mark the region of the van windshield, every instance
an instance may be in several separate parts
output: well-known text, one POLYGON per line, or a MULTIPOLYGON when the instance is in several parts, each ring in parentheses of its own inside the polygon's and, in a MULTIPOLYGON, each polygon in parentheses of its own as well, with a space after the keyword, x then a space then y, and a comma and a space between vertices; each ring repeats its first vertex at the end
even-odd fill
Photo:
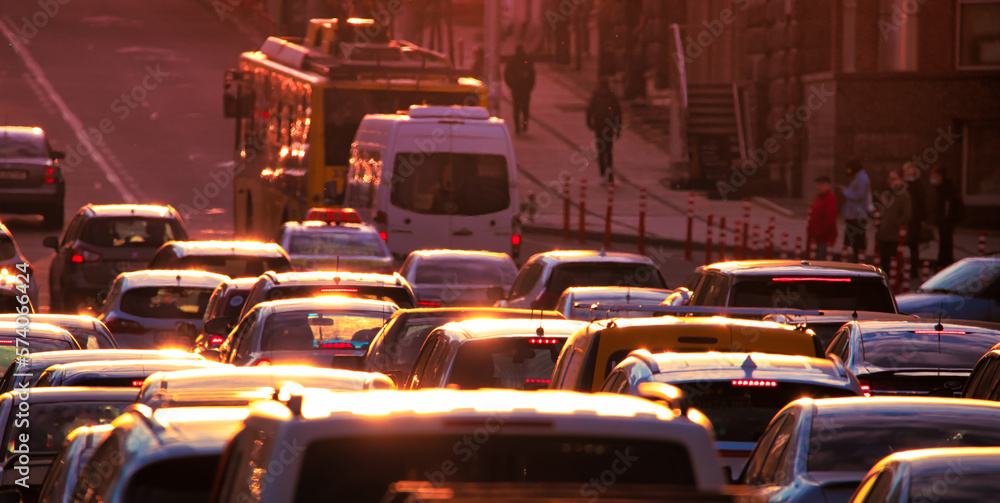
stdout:
POLYGON ((489 154, 404 152, 396 155, 392 178, 391 204, 398 208, 420 214, 435 215, 453 215, 474 216, 494 213, 507 209, 511 203, 507 159, 501 155, 489 154))

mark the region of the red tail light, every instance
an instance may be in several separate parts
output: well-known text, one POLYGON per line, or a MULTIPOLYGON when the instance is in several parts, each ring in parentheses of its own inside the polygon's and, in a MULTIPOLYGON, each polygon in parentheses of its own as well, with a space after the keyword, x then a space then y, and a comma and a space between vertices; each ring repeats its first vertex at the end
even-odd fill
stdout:
POLYGON ((217 345, 222 344, 225 340, 222 336, 214 335, 210 338, 209 343, 211 345, 217 345))
POLYGON ((270 366, 272 365, 271 361, 266 359, 262 359, 253 364, 253 366, 270 366))
POLYGON ((947 335, 964 335, 968 333, 964 331, 944 330, 939 331, 931 330, 915 330, 914 333, 917 334, 929 334, 934 335, 932 334, 947 335))
POLYGON ((349 342, 332 342, 330 343, 323 343, 319 346, 324 349, 354 349, 354 345, 349 342))
POLYGON ((866 381, 860 381, 860 387, 864 397, 872 397, 870 384, 866 381))
POLYGON ((777 381, 763 380, 753 380, 741 379, 739 380, 732 380, 731 383, 734 386, 762 387, 777 387, 777 381))
POLYGON ((357 293, 357 288, 337 287, 330 287, 328 288, 321 288, 320 291, 322 293, 357 293))
POLYGON ((511 245, 514 246, 519 246, 521 243, 521 236, 517 234, 513 234, 511 238, 511 245))
POLYGON ((379 232, 379 235, 381 239, 385 242, 387 242, 387 233, 383 231, 384 232, 379 232))
POLYGON ((6 338, 0 338, 0 344, 7 345, 11 345, 15 344, 14 339, 6 338))
POLYGON ((549 379, 532 379, 528 378, 530 379, 525 379, 525 384, 550 384, 551 380, 549 379))
POLYGON ((142 380, 133 380, 132 382, 132 386, 135 387, 140 387, 143 385, 144 381, 142 380))
POLYGON ((44 181, 45 184, 55 184, 55 171, 53 167, 48 167, 46 170, 44 181))
POLYGON ((545 345, 552 344, 558 344, 561 340, 554 338, 532 338, 527 341, 531 344, 541 344, 545 345))
POLYGON ((101 255, 81 248, 76 247, 71 250, 72 254, 71 257, 71 261, 74 263, 93 262, 100 260, 101 255))
POLYGON ((436 308, 441 306, 441 302, 423 301, 418 301, 417 304, 420 307, 436 308))

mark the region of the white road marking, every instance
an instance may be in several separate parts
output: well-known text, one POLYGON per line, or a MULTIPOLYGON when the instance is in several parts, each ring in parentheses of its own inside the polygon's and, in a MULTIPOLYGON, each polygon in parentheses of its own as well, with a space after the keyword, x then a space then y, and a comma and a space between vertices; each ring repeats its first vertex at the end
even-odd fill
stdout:
POLYGON ((18 37, 12 32, 4 21, 0 18, 0 30, 13 48, 15 53, 21 58, 28 70, 32 73, 37 84, 48 96, 51 101, 56 107, 66 123, 70 126, 77 138, 81 143, 89 146, 90 156, 102 171, 108 181, 118 192, 126 203, 137 203, 137 199, 100 152, 95 148, 87 134, 81 121, 68 107, 64 101, 49 82, 42 69, 25 48, 18 37))

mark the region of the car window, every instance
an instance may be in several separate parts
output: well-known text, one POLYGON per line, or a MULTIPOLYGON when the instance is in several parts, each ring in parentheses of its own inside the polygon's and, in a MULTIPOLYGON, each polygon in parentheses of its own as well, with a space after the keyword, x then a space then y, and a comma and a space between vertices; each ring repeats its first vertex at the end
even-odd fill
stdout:
POLYGON ((810 310, 859 310, 892 313, 896 312, 892 294, 882 278, 856 277, 830 277, 814 278, 770 276, 740 278, 732 287, 729 304, 734 307, 785 309, 786 308, 810 310))
POLYGON ((826 349, 825 354, 832 354, 840 356, 842 355, 844 348, 847 342, 847 335, 848 331, 846 327, 842 327, 837 333, 830 344, 826 349))
POLYGON ((261 276, 266 271, 287 272, 291 270, 290 263, 283 257, 248 257, 225 255, 227 256, 188 256, 179 260, 176 266, 181 269, 190 269, 201 270, 225 275, 234 278, 261 276))
POLYGON ((616 370, 607 378, 605 383, 600 391, 604 392, 620 394, 628 394, 629 388, 629 381, 628 376, 624 370, 616 370))
POLYGON ((944 331, 940 334, 932 330, 900 330, 891 332, 866 332, 860 340, 865 361, 875 366, 887 369, 899 368, 960 369, 968 369, 983 355, 1000 341, 1000 336, 989 333, 957 332, 944 331))
POLYGON ((233 333, 229 346, 230 355, 229 362, 231 363, 244 362, 250 350, 248 345, 251 341, 250 333, 259 315, 259 310, 254 310, 247 314, 233 333))
POLYGON ((21 452, 57 452, 69 433, 78 427, 102 424, 107 424, 119 416, 127 404, 123 403, 77 402, 70 401, 55 403, 31 403, 31 412, 32 416, 30 421, 16 421, 16 414, 10 414, 3 441, 5 459, 17 454, 17 445, 26 443, 27 451, 21 452))
POLYGON ((9 134, 5 133, 0 139, 0 158, 19 158, 40 157, 45 158, 49 157, 48 149, 45 141, 45 137, 41 134, 9 134))
POLYGON ((726 279, 724 276, 717 274, 709 274, 699 283, 691 302, 692 306, 723 306, 727 292, 725 291, 726 279))
POLYGON ((778 432, 789 418, 790 413, 786 412, 772 420, 764 434, 757 443, 746 463, 741 479, 745 484, 757 484, 760 477, 760 473, 763 463, 773 444, 776 436, 778 432))
POLYGON ((65 246, 70 242, 76 240, 83 223, 86 218, 84 214, 77 214, 68 226, 61 242, 61 246, 65 246))
POLYGON ((467 259, 452 257, 424 257, 419 263, 417 268, 414 282, 418 284, 425 284, 466 285, 470 284, 491 285, 499 285, 503 286, 512 284, 517 272, 513 262, 494 259, 467 259))
POLYGON ((797 424, 797 414, 796 410, 790 410, 786 419, 776 433, 761 466, 758 484, 781 484, 789 474, 782 473, 788 457, 794 455, 790 447, 795 442, 793 437, 797 424))
POLYGON ((125 438, 127 434, 119 430, 113 430, 109 435, 95 450, 90 460, 80 471, 80 477, 73 492, 72 500, 89 503, 96 502, 111 501, 112 488, 116 485, 122 474, 125 460, 125 438))
POLYGON ((557 265, 553 270, 548 280, 546 291, 550 294, 558 296, 568 288, 576 286, 626 286, 656 288, 666 288, 659 271, 653 266, 648 264, 618 263, 610 263, 596 262, 594 263, 570 263, 557 265))
POLYGON ((518 274, 512 286, 509 297, 512 298, 520 298, 528 295, 539 281, 545 267, 541 262, 537 262, 526 265, 518 274))
POLYGON ((84 226, 80 240, 93 246, 104 247, 158 248, 166 242, 172 240, 186 239, 187 235, 179 223, 174 219, 134 217, 96 217, 88 220, 84 226))
POLYGON ((881 503, 888 502, 890 494, 893 489, 893 478, 894 474, 890 469, 881 471, 870 487, 868 494, 864 498, 860 503, 881 503))
POLYGON ((544 337, 500 337, 487 339, 466 341, 460 346, 452 363, 452 368, 447 381, 447 385, 454 385, 461 389, 502 388, 507 389, 539 389, 548 387, 555 368, 555 364, 565 340, 564 338, 544 337))
POLYGON ((380 237, 375 232, 324 232, 296 232, 291 234, 286 250, 291 255, 362 257, 383 257, 389 255, 380 237))
POLYGON ((442 152, 425 154, 400 152, 395 157, 396 168, 392 174, 390 203, 395 207, 419 214, 476 216, 499 212, 511 206, 507 159, 503 155, 442 152), (425 161, 417 165, 408 161, 418 154, 425 161))
POLYGON ((991 351, 978 361, 971 374, 966 387, 963 398, 979 398, 984 397, 989 394, 990 388, 989 384, 996 366, 995 363, 1000 362, 1000 359, 995 358, 991 351))
POLYGON ((141 287, 128 290, 122 296, 120 307, 122 312, 139 317, 157 319, 202 319, 212 292, 212 288, 180 287, 141 287))
POLYGON ((144 466, 128 478, 122 500, 130 502, 157 503, 195 502, 209 500, 215 473, 221 455, 203 455, 170 458, 144 466), (183 479, 183 483, 176 482, 183 479))
POLYGON ((442 338, 435 334, 431 334, 425 342, 421 350, 413 369, 410 381, 410 387, 414 389, 418 389, 423 386, 421 381, 425 378, 425 373, 430 362, 432 355, 439 345, 446 345, 442 338))
POLYGON ((965 296, 980 296, 987 287, 997 281, 1000 276, 1000 266, 996 260, 981 259, 977 260, 964 260, 949 266, 936 274, 921 286, 921 290, 925 291, 945 293, 952 293, 965 296))
POLYGON ((80 349, 79 345, 73 340, 33 337, 25 341, 18 338, 0 337, 0 366, 6 367, 16 360, 18 356, 23 356, 23 354, 18 354, 19 348, 23 350, 24 344, 30 344, 30 350, 31 354, 49 351, 59 351, 80 349))
POLYGON ((267 317, 264 323, 260 347, 262 351, 304 351, 346 349, 362 350, 366 348, 384 323, 385 315, 380 311, 310 310, 277 312, 267 317))
POLYGON ((0 233, 0 261, 5 261, 14 259, 18 253, 13 239, 8 235, 0 233))
POLYGON ((373 356, 372 365, 369 370, 379 372, 404 369, 412 367, 426 338, 435 328, 454 320, 452 317, 430 317, 428 318, 411 318, 403 322, 397 320, 387 331, 373 356))

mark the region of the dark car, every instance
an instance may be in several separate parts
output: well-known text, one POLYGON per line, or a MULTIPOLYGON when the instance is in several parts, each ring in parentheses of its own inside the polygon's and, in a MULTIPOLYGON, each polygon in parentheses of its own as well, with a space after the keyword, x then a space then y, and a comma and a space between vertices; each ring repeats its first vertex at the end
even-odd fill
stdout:
POLYGON ((285 222, 274 239, 289 255, 293 268, 298 271, 325 270, 335 270, 368 273, 390 274, 394 271, 392 254, 376 229, 370 225, 362 223, 355 212, 345 214, 357 216, 358 222, 308 220, 300 222, 285 222))
POLYGON ((410 253, 403 263, 399 272, 411 285, 416 296, 418 307, 476 306, 490 306, 495 302, 489 299, 487 289, 491 287, 499 287, 506 291, 510 289, 518 270, 513 260, 505 253, 478 251, 450 250, 418 250, 410 253))
MULTIPOLYGON (((37 501, 41 503, 72 503, 72 489, 77 480, 81 468, 90 458, 94 450, 107 436, 113 427, 109 424, 79 427, 70 433, 55 457, 44 479, 38 495, 37 501)), ((29 503, 26 499, 21 503, 29 503)))
POLYGON ((937 317, 994 322, 1000 322, 1000 254, 986 257, 972 257, 961 260, 945 268, 922 284, 916 291, 896 296, 900 311, 926 318, 937 318, 937 317))
POLYGON ((0 485, 0 498, 6 493, 22 492, 25 501, 33 501, 39 490, 60 448, 70 432, 81 426, 90 426, 110 423, 136 399, 137 389, 119 389, 75 387, 60 388, 31 390, 30 396, 22 392, 11 392, 0 395, 0 424, 3 428, 2 437, 5 443, 2 451, 2 481, 0 485), (24 420, 22 404, 28 404, 28 420, 24 420), (28 458, 26 464, 22 458, 28 458))
POLYGON ((19 358, 23 359, 33 357, 38 353, 54 351, 77 350, 81 348, 71 333, 59 327, 43 323, 28 323, 0 321, 0 367, 5 368, 19 358))
POLYGON ((34 306, 38 306, 39 283, 38 278, 33 267, 22 252, 12 234, 4 224, 0 221, 0 277, 7 277, 7 283, 14 283, 10 280, 16 280, 18 284, 26 283, 26 292, 34 306))
POLYGON ((23 314, 27 309, 27 313, 34 313, 35 309, 29 297, 26 293, 21 291, 21 287, 19 283, 8 283, 5 277, 0 277, 0 313, 7 314, 23 314))
POLYGON ((205 360, 198 355, 174 350, 137 350, 118 349, 114 350, 78 350, 54 351, 32 354, 31 358, 18 360, 9 364, 0 383, 0 394, 17 389, 31 388, 35 386, 43 371, 54 365, 79 362, 94 361, 133 360, 178 360, 182 359, 205 360))
POLYGON ((158 372, 204 368, 224 367, 225 365, 213 361, 187 359, 189 360, 129 360, 87 361, 52 365, 45 370, 38 379, 35 388, 78 386, 101 387, 130 387, 139 388, 147 377, 158 372))
POLYGON ((758 487, 759 494, 752 501, 846 503, 871 468, 888 455, 907 450, 947 447, 1000 446, 1000 404, 982 401, 921 397, 859 397, 812 400, 807 397, 793 402, 780 411, 771 422, 752 452, 740 479, 740 483, 758 487))
POLYGON ((51 148, 44 130, 38 127, 0 126, 0 213, 39 214, 43 216, 45 226, 54 229, 60 229, 64 222, 64 200, 66 185, 58 160, 64 158, 64 153, 51 148))
POLYGON ((494 388, 532 390, 548 388, 558 358, 565 342, 570 335, 586 326, 585 322, 566 320, 512 319, 500 320, 481 319, 449 323, 437 328, 426 339, 404 389, 443 388, 471 389, 494 388))
POLYGON ((967 398, 1000 401, 1000 342, 989 350, 979 359, 968 378, 962 392, 962 397, 967 398))
POLYGON ((119 205, 88 205, 81 208, 70 222, 61 238, 47 237, 42 244, 57 251, 51 263, 49 279, 51 311, 76 313, 80 304, 96 305, 115 277, 124 272, 145 269, 156 250, 168 240, 187 239, 188 231, 178 212, 170 206, 154 205, 123 204, 119 205))
POLYGON ((361 368, 367 371, 383 373, 398 383, 404 383, 411 372, 421 348, 428 335, 436 328, 449 322, 483 318, 494 319, 528 318, 563 319, 561 315, 553 311, 535 311, 515 309, 493 308, 421 308, 398 310, 393 314, 372 341, 361 368))
MULTIPOLYGON (((83 315, 71 315, 42 313, 31 315, 31 321, 37 323, 48 323, 65 329, 71 333, 81 347, 85 349, 117 349, 118 345, 110 330, 99 320, 91 316, 83 315)), ((0 316, 0 321, 15 322, 20 315, 10 314, 4 314, 0 316)))
POLYGON ((836 355, 861 381, 863 391, 870 395, 926 395, 951 397, 959 396, 974 366, 981 356, 1000 341, 1000 331, 952 323, 940 325, 926 321, 920 322, 905 322, 861 321, 848 323, 839 331, 826 351, 827 356, 836 355))
POLYGON ((850 501, 854 503, 946 502, 951 503, 969 503, 996 500, 997 482, 1000 478, 1000 447, 965 447, 961 448, 925 449, 908 451, 893 454, 882 460, 871 469, 850 501))
POLYGON ((813 330, 816 334, 822 348, 827 348, 839 330, 845 324, 852 321, 892 321, 902 323, 918 320, 917 316, 882 312, 823 310, 818 314, 794 314, 790 313, 770 314, 764 316, 763 321, 771 321, 813 330))
POLYGON ((147 266, 151 269, 192 269, 213 272, 235 278, 258 276, 268 271, 283 272, 291 271, 290 259, 284 250, 277 244, 252 241, 178 241, 166 243, 157 251, 147 266))
POLYGON ((199 333, 195 340, 194 352, 199 352, 209 349, 217 349, 225 340, 225 336, 239 321, 239 317, 246 302, 247 296, 251 288, 257 281, 257 277, 250 277, 224 280, 211 294, 202 320, 202 327, 200 331, 196 325, 188 322, 189 330, 199 333), (204 323, 216 318, 225 320, 225 325, 224 333, 218 334, 212 334, 204 331, 204 323))

